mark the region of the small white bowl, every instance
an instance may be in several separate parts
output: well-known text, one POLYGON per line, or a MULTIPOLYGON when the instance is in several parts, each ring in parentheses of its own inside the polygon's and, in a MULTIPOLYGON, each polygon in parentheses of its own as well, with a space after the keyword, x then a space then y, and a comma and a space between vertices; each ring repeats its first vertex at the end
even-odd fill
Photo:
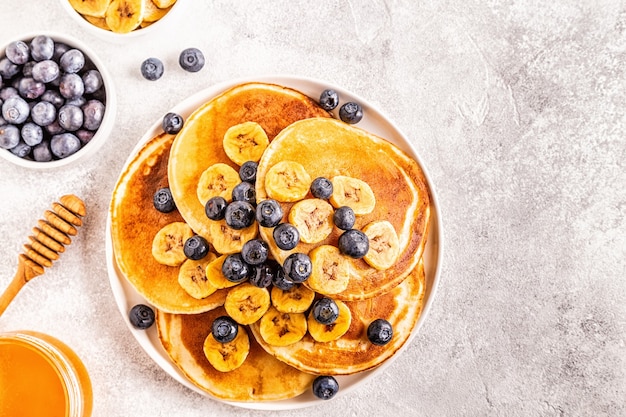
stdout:
POLYGON ((36 169, 50 169, 70 165, 89 158, 97 152, 107 140, 113 128, 116 115, 117 105, 115 90, 112 79, 106 67, 93 50, 83 42, 79 40, 60 33, 41 31, 20 36, 10 40, 0 47, 0 59, 4 58, 6 48, 10 43, 20 40, 28 43, 37 36, 42 35, 48 36, 53 39, 55 43, 59 42, 82 51, 87 61, 91 61, 94 67, 100 72, 103 82, 103 87, 105 91, 105 110, 101 124, 89 142, 82 146, 77 152, 62 159, 56 159, 46 162, 41 162, 30 159, 22 158, 5 149, 0 148, 0 157, 19 166, 36 169))

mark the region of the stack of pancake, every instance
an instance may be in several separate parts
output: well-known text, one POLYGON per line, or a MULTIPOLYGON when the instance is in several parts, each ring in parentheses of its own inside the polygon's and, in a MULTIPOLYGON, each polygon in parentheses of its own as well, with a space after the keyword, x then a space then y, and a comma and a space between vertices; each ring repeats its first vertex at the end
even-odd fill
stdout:
MULTIPOLYGON (((293 89, 266 83, 248 83, 231 88, 201 106, 186 118, 183 128, 177 135, 158 134, 127 163, 116 185, 111 202, 111 234, 116 263, 126 279, 157 311, 157 329, 163 347, 173 361, 192 383, 219 399, 244 402, 280 400, 295 397, 309 390, 315 375, 348 375, 374 368, 395 354, 407 341, 422 309, 425 287, 424 266, 422 260, 430 212, 429 192, 422 171, 414 160, 394 145, 384 139, 335 119, 314 100, 293 89), (216 256, 214 242, 219 239, 197 195, 198 182, 206 169, 216 163, 226 164, 236 170, 240 167, 228 157, 222 144, 226 130, 243 122, 257 122, 267 134, 269 143, 259 162, 255 188, 258 203, 268 197, 265 179, 270 168, 282 160, 295 161, 302 165, 312 178, 343 176, 358 178, 370 186, 377 201, 372 212, 357 216, 356 230, 380 220, 389 222, 397 234, 398 252, 393 264, 383 269, 373 267, 362 259, 349 259, 349 282, 341 292, 323 295, 345 302, 351 313, 350 328, 338 340, 317 343, 308 333, 297 342, 284 346, 275 346, 266 342, 261 335, 258 322, 241 327, 249 334, 250 351, 242 366, 229 372, 218 371, 208 361, 203 351, 203 344, 216 317, 226 314, 223 305, 230 288, 219 289, 202 299, 190 296, 178 283, 179 266, 162 265, 151 256, 152 240, 159 230, 171 222, 186 222, 194 232, 207 240, 216 256), (392 323, 394 334, 392 341, 383 346, 372 344, 366 334, 368 324, 379 317, 392 323), (177 209, 170 213, 161 213, 153 207, 153 194, 161 187, 170 187, 177 209)), ((322 241, 311 243, 300 242, 291 252, 279 249, 273 240, 272 229, 256 226, 252 235, 268 242, 272 257, 280 263, 292 252, 308 253, 321 245, 336 246, 341 230, 336 228, 322 241)), ((294 202, 281 202, 285 221, 294 202)))

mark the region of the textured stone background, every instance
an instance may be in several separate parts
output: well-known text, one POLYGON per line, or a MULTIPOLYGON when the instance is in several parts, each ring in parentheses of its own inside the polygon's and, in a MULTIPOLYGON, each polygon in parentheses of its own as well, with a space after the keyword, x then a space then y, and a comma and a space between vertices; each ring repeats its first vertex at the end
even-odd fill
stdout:
POLYGON ((94 379, 95 416, 314 416, 323 415, 346 416, 626 416, 626 374, 626 4, 622 1, 361 1, 310 2, 306 1, 190 1, 191 10, 178 24, 151 38, 115 45, 86 33, 67 16, 57 0, 35 1, 3 0, 0 4, 0 41, 28 32, 49 29, 82 38, 95 49, 114 75, 119 101, 116 128, 99 155, 87 163, 53 172, 35 172, 0 163, 0 230, 4 243, 0 248, 0 286, 6 285, 14 272, 21 245, 44 210, 63 193, 76 192, 90 203, 90 217, 73 247, 45 277, 28 285, 0 320, 0 331, 26 327, 55 335, 72 345, 85 360, 94 379), (243 410, 223 405, 188 390, 164 373, 141 349, 122 321, 109 286, 105 264, 104 231, 110 193, 125 159, 144 132, 171 107, 198 90, 224 80, 267 74, 305 75, 338 84, 376 104, 411 139, 431 177, 439 198, 445 238, 441 280, 429 317, 409 348, 379 377, 347 395, 317 407, 285 413, 243 410), (192 45, 204 50, 208 63, 200 73, 189 75, 176 67, 178 52, 192 45), (139 76, 139 63, 150 55, 163 59, 167 70, 160 82, 148 83, 139 76))

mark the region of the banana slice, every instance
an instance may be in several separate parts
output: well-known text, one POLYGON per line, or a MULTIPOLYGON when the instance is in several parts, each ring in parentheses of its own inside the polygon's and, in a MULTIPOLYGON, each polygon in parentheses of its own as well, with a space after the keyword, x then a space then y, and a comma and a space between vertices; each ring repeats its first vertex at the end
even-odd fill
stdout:
POLYGON ((210 221, 209 226, 209 232, 212 244, 215 250, 220 254, 230 254, 240 252, 246 242, 256 237, 258 233, 258 224, 256 221, 250 226, 246 228, 237 230, 232 228, 227 225, 225 220, 221 220, 217 221, 210 221))
POLYGON ((333 230, 333 219, 334 209, 327 201, 316 198, 312 198, 299 201, 293 205, 288 216, 289 222, 297 228, 300 235, 300 240, 306 243, 317 243, 327 238, 333 230))
POLYGON ((151 23, 155 22, 159 20, 167 14, 171 7, 159 8, 153 0, 145 0, 145 13, 143 18, 142 25, 147 22, 151 23))
POLYGON ((198 201, 204 206, 209 199, 216 196, 221 196, 229 202, 232 200, 232 192, 234 187, 241 182, 238 172, 227 164, 221 163, 217 163, 212 165, 203 172, 198 180, 197 191, 198 201))
POLYGON ((221 255, 208 263, 205 273, 208 280, 211 285, 218 289, 230 288, 239 284, 239 283, 230 281, 223 275, 222 270, 222 266, 225 260, 228 255, 221 255))
POLYGON ((99 17, 104 17, 111 1, 112 0, 68 0, 73 9, 82 15, 86 16, 99 17))
POLYGON ((225 153, 232 161, 241 166, 248 161, 258 162, 269 144, 269 140, 266 133, 258 123, 254 122, 245 122, 230 127, 226 132, 223 139, 223 145, 225 153))
POLYGON ((269 197, 282 202, 294 202, 302 199, 307 195, 312 181, 310 176, 305 169, 300 163, 293 161, 281 161, 274 165, 267 171, 265 179, 265 185, 266 191, 269 197))
POLYGON ((322 245, 310 251, 309 255, 312 263, 312 272, 305 284, 313 290, 323 294, 336 294, 342 292, 347 288, 350 278, 349 270, 350 266, 348 259, 343 255, 337 247, 330 245, 322 245))
POLYGON ((179 285, 191 296, 197 299, 203 299, 214 293, 218 288, 212 285, 208 279, 206 273, 206 268, 210 261, 216 258, 215 253, 210 253, 201 260, 196 260, 188 259, 184 261, 179 270, 178 279, 179 285))
POLYGON ((203 347, 204 354, 211 365, 217 370, 221 372, 229 372, 238 368, 242 365, 247 357, 250 350, 250 343, 248 335, 244 327, 238 325, 238 332, 236 337, 232 341, 225 343, 221 343, 216 341, 212 333, 209 333, 204 342, 203 347))
POLYGON ((330 342, 338 339, 348 331, 351 321, 351 312, 347 305, 341 301, 335 299, 335 302, 339 309, 339 315, 333 324, 326 325, 322 324, 315 320, 312 312, 309 313, 307 320, 308 330, 311 337, 318 342, 330 342))
POLYGON ((307 331, 307 323, 306 316, 302 313, 284 313, 279 311, 273 307, 270 308, 261 319, 259 329, 260 334, 266 343, 275 346, 286 346, 297 342, 303 338, 307 331))
POLYGON ((245 282, 233 288, 227 294, 224 306, 229 316, 240 324, 245 325, 252 324, 261 318, 267 311, 270 306, 270 292, 265 288, 259 288, 248 282, 245 282))
POLYGON ((356 215, 363 215, 371 213, 375 207, 376 201, 375 196, 370 186, 365 182, 356 178, 345 176, 334 176, 331 181, 333 185, 333 192, 330 198, 330 203, 336 208, 343 206, 350 206, 356 215))
POLYGON ((382 221, 375 221, 365 226, 362 231, 369 237, 369 248, 368 252, 363 258, 369 265, 379 270, 383 270, 389 268, 394 265, 400 254, 399 243, 399 238, 393 226, 390 222, 384 220, 382 221))
POLYGON ((277 287, 273 287, 271 291, 271 300, 272 304, 279 312, 288 313, 303 313, 310 307, 315 297, 315 292, 312 290, 301 284, 296 284, 289 290, 283 290, 277 287))
POLYGON ((153 0, 153 1, 157 7, 162 8, 167 8, 171 6, 175 3, 176 3, 176 0, 153 0))
POLYGON ((165 226, 157 232, 153 239, 152 248, 152 254, 156 261, 162 264, 170 266, 179 266, 187 259, 184 253, 184 242, 194 234, 190 226, 183 222, 174 222, 165 226))
POLYGON ((106 22, 112 31, 116 33, 128 33, 139 27, 143 19, 145 8, 144 0, 112 0, 107 8, 105 16, 106 22))
POLYGON ((107 26, 106 19, 103 17, 95 17, 87 15, 82 15, 83 18, 93 25, 99 28, 110 31, 111 30, 108 25, 107 26))

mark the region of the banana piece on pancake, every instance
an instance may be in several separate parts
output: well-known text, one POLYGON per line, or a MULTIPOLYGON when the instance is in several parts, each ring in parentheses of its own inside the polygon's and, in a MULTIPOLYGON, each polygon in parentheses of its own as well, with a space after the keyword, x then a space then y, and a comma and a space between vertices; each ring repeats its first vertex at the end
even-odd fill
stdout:
MULTIPOLYGON (((229 372, 220 372, 213 367, 206 358, 203 348, 204 341, 211 330, 211 325, 214 319, 227 313, 221 307, 205 313, 192 315, 169 314, 157 309, 156 322, 161 344, 171 359, 187 378, 198 387, 217 398, 230 401, 245 402, 276 401, 295 397, 310 389, 314 376, 300 371, 275 358, 264 350, 250 334, 249 341, 249 352, 245 360, 239 367, 229 372)), ((239 331, 249 331, 246 327, 242 326, 239 331)))
MULTIPOLYGON (((430 198, 424 175, 416 161, 390 142, 363 130, 335 119, 323 118, 314 118, 295 122, 279 133, 269 145, 259 163, 257 172, 256 191, 257 201, 262 201, 271 197, 266 179, 274 167, 287 161, 302 166, 310 178, 326 177, 343 190, 343 195, 356 195, 355 199, 359 204, 354 229, 370 231, 372 236, 387 240, 379 245, 372 242, 369 250, 385 250, 378 257, 372 253, 367 259, 354 259, 347 257, 349 264, 349 282, 335 285, 325 291, 323 281, 317 280, 309 285, 318 292, 343 301, 358 300, 374 297, 390 290, 401 282, 416 266, 422 255, 426 241, 430 211, 430 198), (355 189, 360 189, 361 198, 355 189)), ((343 231, 336 227, 323 239, 301 240, 294 249, 286 251, 279 249, 273 238, 273 228, 259 227, 259 234, 268 244, 274 258, 281 263, 292 253, 299 252, 310 254, 315 248, 325 245, 338 247, 338 239, 343 231)), ((310 192, 299 202, 280 201, 284 222, 298 222, 297 217, 291 214, 292 209, 308 199, 314 200, 310 192)), ((338 205, 350 204, 348 199, 337 196, 329 201, 338 205)), ((324 223, 319 221, 311 221, 316 224, 324 223)))
POLYGON ((327 375, 348 375, 374 368, 395 354, 408 340, 422 310, 425 287, 425 278, 423 264, 421 260, 417 266, 404 281, 388 292, 373 298, 359 301, 348 301, 343 303, 349 308, 351 315, 350 325, 346 333, 336 340, 325 342, 318 342, 308 332, 300 341, 284 346, 271 345, 264 340, 261 334, 260 321, 249 326, 255 338, 265 350, 280 360, 304 372, 327 375), (370 323, 379 318, 385 319, 391 323, 393 330, 393 336, 390 342, 381 346, 371 343, 367 337, 367 329, 370 323))
POLYGON ((116 264, 123 275, 130 283, 146 300, 159 309, 173 313, 198 313, 210 310, 223 305, 228 290, 217 290, 205 298, 197 299, 188 294, 179 283, 179 267, 163 265, 154 258, 152 252, 153 239, 162 228, 172 223, 184 221, 177 210, 167 213, 161 213, 153 207, 153 195, 157 189, 168 186, 167 169, 170 148, 175 136, 162 133, 149 140, 130 161, 119 177, 113 192, 110 208, 111 228, 111 235, 116 264))
POLYGON ((332 117, 312 99, 293 89, 272 84, 262 83, 246 83, 232 88, 214 98, 198 108, 188 117, 172 146, 168 172, 170 187, 180 214, 194 231, 212 243, 218 230, 211 226, 211 221, 205 215, 204 202, 200 202, 197 196, 197 186, 203 172, 213 165, 218 163, 227 164, 237 172, 240 166, 231 160, 224 149, 224 136, 231 127, 247 122, 257 123, 262 128, 270 142, 285 127, 298 120, 314 117, 332 117))

